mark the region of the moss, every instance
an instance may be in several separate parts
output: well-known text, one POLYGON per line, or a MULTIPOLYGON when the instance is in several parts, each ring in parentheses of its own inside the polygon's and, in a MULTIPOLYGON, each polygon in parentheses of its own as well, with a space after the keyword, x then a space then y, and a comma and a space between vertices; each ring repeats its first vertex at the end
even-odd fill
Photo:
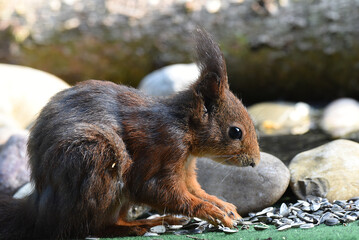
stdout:
POLYGON ((125 43, 120 41, 110 41, 104 42, 92 36, 86 36, 76 41, 68 41, 64 42, 56 41, 52 41, 51 44, 26 46, 27 45, 21 45, 21 55, 17 57, 16 62, 52 73, 58 76, 71 84, 88 79, 101 79, 129 85, 136 86, 141 79, 151 70, 152 61, 151 56, 143 54, 139 50, 142 42, 125 43))

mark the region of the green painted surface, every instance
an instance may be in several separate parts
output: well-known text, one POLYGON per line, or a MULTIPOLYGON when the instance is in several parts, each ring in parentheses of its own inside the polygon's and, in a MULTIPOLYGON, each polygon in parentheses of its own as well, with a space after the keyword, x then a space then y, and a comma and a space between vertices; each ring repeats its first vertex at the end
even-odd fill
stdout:
POLYGON ((241 230, 237 233, 233 234, 227 234, 218 232, 212 233, 200 234, 187 236, 183 235, 179 236, 171 235, 163 235, 156 237, 134 237, 116 238, 123 240, 156 239, 168 240, 193 239, 199 240, 201 239, 212 240, 216 239, 235 240, 245 240, 258 239, 265 240, 263 239, 282 240, 290 239, 301 240, 309 240, 313 239, 324 240, 340 239, 351 240, 359 239, 359 227, 358 222, 353 222, 346 226, 342 225, 332 226, 320 225, 310 229, 302 229, 296 228, 290 229, 283 231, 277 231, 274 226, 270 226, 270 228, 266 230, 262 231, 255 231, 252 226, 249 230, 241 230))

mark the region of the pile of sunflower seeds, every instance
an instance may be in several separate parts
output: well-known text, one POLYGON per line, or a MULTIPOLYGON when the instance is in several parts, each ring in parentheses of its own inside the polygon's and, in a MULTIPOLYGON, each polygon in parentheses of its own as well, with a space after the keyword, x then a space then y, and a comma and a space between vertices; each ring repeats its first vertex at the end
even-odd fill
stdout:
POLYGON ((318 197, 308 197, 306 201, 302 200, 298 200, 296 203, 287 205, 284 203, 278 208, 270 207, 256 213, 249 213, 249 216, 244 218, 239 222, 242 226, 253 225, 256 230, 262 230, 269 225, 275 225, 278 231, 285 230, 291 228, 304 228, 302 229, 312 228, 320 224, 324 224, 330 226, 341 224, 347 225, 345 224, 356 221, 359 217, 359 197, 353 198, 346 201, 342 200, 337 200, 332 203, 330 203, 327 199, 318 197))
MULTIPOLYGON (((337 200, 332 203, 327 200, 328 199, 317 197, 308 197, 307 200, 299 200, 295 203, 286 204, 282 203, 280 207, 268 207, 257 213, 249 213, 248 216, 238 221, 236 228, 231 229, 227 227, 220 226, 215 226, 207 222, 197 218, 190 219, 182 225, 162 225, 153 227, 145 236, 158 236, 158 234, 169 233, 180 235, 189 235, 210 232, 222 232, 230 234, 253 227, 256 231, 261 231, 269 228, 269 225, 275 225, 278 231, 282 231, 292 228, 300 228, 305 229, 312 228, 320 224, 324 224, 330 226, 341 224, 345 225, 359 219, 359 197, 353 198, 345 201, 341 200, 337 200)), ((159 216, 150 216, 154 218, 159 216)))

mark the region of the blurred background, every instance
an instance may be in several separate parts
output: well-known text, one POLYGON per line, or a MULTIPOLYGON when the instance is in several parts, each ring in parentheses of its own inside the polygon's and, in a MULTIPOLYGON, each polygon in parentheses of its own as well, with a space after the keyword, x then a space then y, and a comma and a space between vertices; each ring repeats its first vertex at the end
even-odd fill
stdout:
POLYGON ((359 0, 175 0, 0 0, 0 62, 25 65, 51 73, 63 79, 70 84, 89 79, 103 79, 136 87, 143 77, 154 70, 170 64, 191 62, 193 58, 193 46, 191 32, 198 26, 204 27, 219 42, 227 62, 231 87, 248 104, 269 100, 312 101, 328 101, 341 97, 357 97, 359 89, 359 0))

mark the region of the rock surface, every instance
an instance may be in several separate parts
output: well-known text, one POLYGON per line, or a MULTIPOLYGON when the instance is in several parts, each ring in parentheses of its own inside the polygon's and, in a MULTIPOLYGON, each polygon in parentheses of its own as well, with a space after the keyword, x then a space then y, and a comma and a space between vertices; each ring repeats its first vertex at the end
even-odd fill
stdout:
POLYGON ((9 139, 5 144, 1 146, 0 151, 0 193, 12 194, 16 189, 20 187, 24 184, 30 181, 30 171, 28 167, 28 160, 26 147, 28 136, 25 132, 21 134, 12 135, 9 139))
POLYGON ((196 80, 199 75, 199 70, 196 64, 192 63, 190 64, 176 64, 164 67, 151 73, 141 80, 138 88, 144 92, 149 95, 156 96, 167 96, 186 89, 196 80))
MULTIPOLYGON (((5 64, 0 64, 0 73, 1 77, 0 86, 0 120, 6 119, 7 122, 11 122, 15 127, 22 128, 28 127, 42 108, 54 94, 70 86, 62 80, 51 74, 38 70, 22 66, 5 64)), ((1 121, 0 126, 2 125, 1 121)))
POLYGON ((244 168, 239 168, 220 164, 209 159, 201 158, 197 160, 198 171, 197 169, 198 180, 204 190, 208 193, 232 203, 237 206, 238 214, 245 215, 250 212, 258 211, 275 203, 281 197, 288 187, 290 177, 288 168, 277 158, 269 154, 261 152, 261 163, 255 168, 248 167, 244 168))
POLYGON ((354 99, 347 98, 343 98, 334 101, 329 104, 324 110, 320 125, 322 129, 335 138, 348 137, 355 134, 355 133, 359 132, 359 102, 354 99))
POLYGON ((297 103, 281 102, 262 102, 249 107, 248 111, 252 118, 256 127, 259 131, 259 135, 274 135, 295 134, 293 135, 303 134, 310 130, 311 122, 311 109, 309 105, 301 102, 297 103))
POLYGON ((3 115, 0 114, 0 145, 5 143, 11 135, 15 134, 16 132, 20 132, 24 131, 24 130, 20 128, 16 122, 11 117, 3 115))
POLYGON ((304 199, 310 195, 327 198, 331 201, 338 200, 347 200, 353 197, 359 196, 359 182, 358 178, 359 168, 359 144, 355 142, 347 140, 336 140, 313 149, 301 153, 295 156, 289 166, 291 177, 291 186, 293 191, 300 199, 304 199))

